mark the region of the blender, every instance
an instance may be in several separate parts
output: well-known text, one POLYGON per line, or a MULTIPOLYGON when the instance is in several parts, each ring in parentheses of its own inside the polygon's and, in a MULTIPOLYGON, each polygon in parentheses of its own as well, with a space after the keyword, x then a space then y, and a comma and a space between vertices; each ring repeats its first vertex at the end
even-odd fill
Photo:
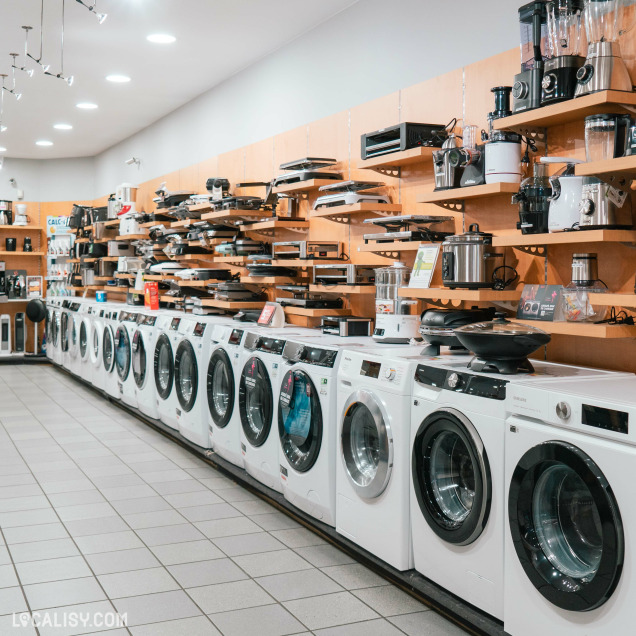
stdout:
POLYGON ((519 15, 521 35, 521 73, 516 75, 512 91, 513 99, 513 114, 537 108, 541 105, 542 83, 544 68, 544 50, 546 50, 547 26, 547 20, 546 5, 544 1, 535 0, 519 8, 519 15))
POLYGON ((380 342, 395 344, 408 344, 412 339, 421 340, 421 336, 419 332, 420 320, 417 301, 398 297, 400 288, 408 286, 411 270, 401 262, 394 262, 393 266, 376 269, 376 320, 373 339, 380 342))
POLYGON ((583 0, 554 0, 547 3, 547 16, 548 32, 551 57, 545 62, 544 75, 542 82, 542 104, 555 103, 573 98, 577 87, 577 70, 583 66, 585 59, 580 55, 583 8, 583 0))
POLYGON ((578 83, 575 93, 577 97, 604 90, 612 90, 632 92, 633 85, 624 61, 621 56, 618 38, 632 27, 625 28, 624 21, 624 12, 628 0, 585 0, 584 7, 584 14, 588 45, 587 57, 585 63, 577 72, 578 83))

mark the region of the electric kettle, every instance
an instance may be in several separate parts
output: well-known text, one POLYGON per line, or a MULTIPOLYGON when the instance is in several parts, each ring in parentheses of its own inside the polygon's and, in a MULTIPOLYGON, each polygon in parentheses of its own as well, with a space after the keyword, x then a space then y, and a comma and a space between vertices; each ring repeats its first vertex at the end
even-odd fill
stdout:
POLYGON ((583 177, 574 175, 574 166, 582 162, 581 160, 564 157, 543 157, 539 160, 544 164, 567 164, 555 175, 548 178, 553 192, 549 197, 548 228, 549 232, 556 232, 576 229, 580 220, 580 204, 582 196, 583 177))

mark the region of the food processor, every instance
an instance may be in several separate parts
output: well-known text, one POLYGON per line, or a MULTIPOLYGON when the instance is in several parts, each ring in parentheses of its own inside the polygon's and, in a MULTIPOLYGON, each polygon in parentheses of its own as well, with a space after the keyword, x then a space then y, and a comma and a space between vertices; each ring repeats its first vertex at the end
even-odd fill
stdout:
POLYGON ((517 113, 537 108, 541 105, 542 85, 544 70, 545 51, 547 51, 547 20, 546 5, 544 1, 535 0, 519 8, 519 16, 521 36, 521 72, 516 75, 512 91, 513 99, 513 112, 517 113))
POLYGON ((516 227, 524 234, 548 233, 548 224, 550 204, 550 198, 552 194, 552 189, 546 171, 546 164, 539 162, 535 162, 533 168, 533 175, 525 179, 521 184, 519 192, 512 197, 512 204, 519 204, 519 221, 516 227))
POLYGON ((460 186, 460 181, 461 169, 457 166, 451 165, 451 152, 459 147, 456 134, 450 134, 443 144, 441 150, 437 150, 433 151, 434 172, 435 182, 435 191, 444 190, 455 188, 460 186))
POLYGON ((547 3, 547 20, 550 52, 551 56, 545 63, 542 85, 542 104, 555 103, 573 98, 577 87, 577 70, 584 65, 585 60, 581 55, 581 39, 583 8, 583 0, 554 0, 547 3))
POLYGON ((596 177, 585 176, 583 180, 580 208, 579 229, 584 230, 609 229, 632 229, 633 223, 631 199, 627 188, 621 189, 615 187, 596 177))
POLYGON ((624 12, 629 0, 584 0, 584 14, 588 45, 587 57, 583 66, 578 70, 577 75, 578 84, 575 93, 577 97, 604 90, 612 90, 632 92, 633 85, 621 53, 618 41, 619 36, 631 29, 633 24, 626 28, 624 18, 624 12))
POLYGON ((380 342, 396 344, 408 344, 412 339, 421 340, 419 332, 420 320, 417 301, 399 297, 400 288, 408 286, 411 270, 402 262, 394 262, 392 266, 376 269, 376 319, 373 339, 380 342))
POLYGON ((543 157, 539 160, 544 164, 566 164, 556 175, 549 177, 549 182, 553 193, 548 197, 549 201, 548 226, 549 232, 557 232, 577 229, 579 223, 580 213, 579 208, 582 196, 583 177, 575 175, 575 164, 584 163, 580 160, 564 157, 543 157))

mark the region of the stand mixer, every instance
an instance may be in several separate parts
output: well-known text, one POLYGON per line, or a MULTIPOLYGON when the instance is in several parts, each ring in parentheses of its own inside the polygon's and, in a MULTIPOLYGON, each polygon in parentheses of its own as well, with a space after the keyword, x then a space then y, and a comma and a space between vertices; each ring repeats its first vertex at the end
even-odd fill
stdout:
POLYGON ((117 217, 120 221, 120 225, 119 234, 123 236, 141 234, 141 229, 139 223, 140 214, 136 211, 136 202, 138 187, 128 183, 124 183, 117 187, 115 195, 115 203, 117 210, 117 217))
POLYGON ((634 21, 629 27, 625 27, 624 11, 628 4, 628 0, 585 0, 584 9, 584 15, 588 44, 587 57, 584 64, 577 72, 578 85, 574 96, 578 97, 603 90, 612 90, 632 92, 633 88, 632 81, 621 54, 618 38, 633 27, 634 21))

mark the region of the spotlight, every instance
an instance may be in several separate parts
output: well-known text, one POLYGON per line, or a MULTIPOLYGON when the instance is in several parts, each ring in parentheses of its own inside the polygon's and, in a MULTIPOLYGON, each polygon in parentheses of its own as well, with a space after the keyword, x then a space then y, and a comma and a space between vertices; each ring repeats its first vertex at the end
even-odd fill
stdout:
POLYGON ((75 0, 80 4, 86 8, 95 15, 97 19, 99 24, 103 24, 107 17, 107 13, 98 13, 96 7, 96 0, 94 0, 92 5, 87 4, 82 0, 75 0))
POLYGON ((126 160, 125 163, 127 165, 135 165, 140 166, 140 159, 135 157, 131 157, 131 158, 126 160))

